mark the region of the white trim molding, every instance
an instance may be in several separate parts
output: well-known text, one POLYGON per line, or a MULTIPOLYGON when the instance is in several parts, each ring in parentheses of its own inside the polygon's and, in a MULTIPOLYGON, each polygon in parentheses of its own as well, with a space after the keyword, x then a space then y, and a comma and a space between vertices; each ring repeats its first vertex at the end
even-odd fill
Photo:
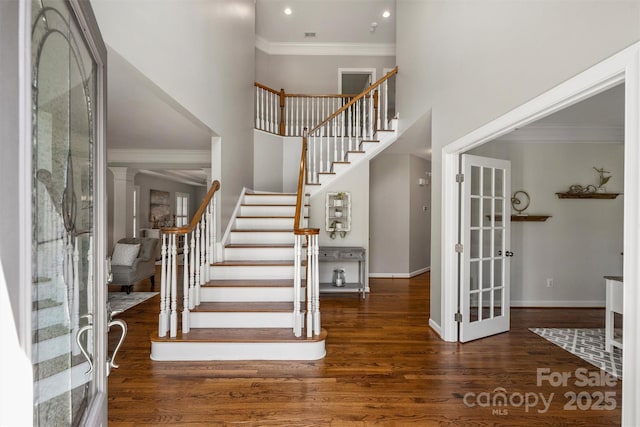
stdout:
POLYGON ((624 143, 624 126, 592 125, 558 124, 532 124, 514 131, 496 140, 500 142, 560 143, 567 142, 600 143, 624 143))
POLYGON ((407 273, 369 273, 369 278, 412 278, 418 275, 422 274, 431 270, 430 266, 426 267, 407 273))
POLYGON ((257 35, 255 44, 256 48, 270 55, 293 55, 326 56, 396 56, 396 44, 370 43, 313 43, 291 42, 271 42, 257 35))
POLYGON ((132 165, 133 164, 167 164, 182 165, 182 164, 210 166, 207 162, 210 158, 211 154, 209 150, 178 150, 156 149, 108 149, 107 154, 107 161, 109 165, 122 164, 132 165))
POLYGON ((431 318, 429 320, 429 325, 442 339, 442 333, 440 325, 435 321, 431 318))
POLYGON ((605 300, 586 300, 582 301, 574 300, 557 300, 552 301, 546 300, 511 300, 511 307, 524 308, 605 308, 605 300))

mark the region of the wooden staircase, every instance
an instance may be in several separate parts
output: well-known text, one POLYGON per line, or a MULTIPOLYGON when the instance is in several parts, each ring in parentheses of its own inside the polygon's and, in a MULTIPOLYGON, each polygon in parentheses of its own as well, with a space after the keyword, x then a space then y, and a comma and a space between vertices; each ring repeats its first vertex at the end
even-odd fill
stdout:
POLYGON ((224 261, 210 264, 208 274, 209 280, 200 287, 200 304, 189 312, 189 332, 178 332, 177 337, 160 337, 155 333, 151 338, 152 346, 151 359, 156 360, 315 360, 325 356, 326 330, 308 339, 305 335, 295 338, 293 309, 294 245, 293 225, 296 199, 296 194, 268 193, 249 193, 244 195, 236 215, 232 220, 228 241, 224 248, 224 261))

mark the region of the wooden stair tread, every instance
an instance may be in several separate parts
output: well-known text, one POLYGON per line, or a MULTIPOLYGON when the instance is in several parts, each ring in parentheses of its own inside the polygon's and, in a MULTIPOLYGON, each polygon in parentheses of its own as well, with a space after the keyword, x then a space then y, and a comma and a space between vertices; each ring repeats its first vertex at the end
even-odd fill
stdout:
MULTIPOLYGON (((293 287, 293 279, 270 279, 268 280, 212 280, 200 286, 204 288, 208 287, 212 288, 221 287, 236 287, 240 288, 245 287, 293 287)), ((303 284, 306 280, 302 280, 303 284)))
POLYGON ((247 191, 246 190, 245 195, 262 196, 295 196, 298 194, 294 193, 263 193, 252 191, 247 191))
POLYGON ((241 244, 229 244, 225 245, 225 248, 294 248, 294 244, 269 244, 265 243, 255 244, 248 243, 245 243, 241 244))
POLYGON ((178 341, 187 342, 236 342, 240 343, 247 342, 273 343, 286 342, 313 342, 325 340, 327 336, 327 332, 323 327, 320 334, 311 338, 306 338, 306 333, 304 330, 301 337, 295 337, 291 329, 286 328, 233 328, 229 329, 207 328, 193 328, 187 333, 183 333, 179 329, 175 338, 165 337, 158 337, 157 331, 149 335, 152 342, 174 342, 178 341))
POLYGON ((219 313, 224 312, 228 313, 233 312, 243 313, 252 312, 293 312, 293 302, 201 302, 200 305, 191 310, 192 313, 215 312, 219 313))
POLYGON ((337 173, 333 172, 320 172, 317 174, 322 175, 334 175, 337 173))
MULTIPOLYGON (((293 204, 242 204, 241 207, 294 207, 297 205, 293 204)), ((304 204, 304 206, 309 206, 309 204, 304 204)))
POLYGON ((349 153, 356 153, 356 154, 360 153, 364 154, 367 152, 360 150, 350 150, 346 152, 349 153))
POLYGON ((293 266, 293 260, 268 260, 264 261, 252 260, 246 260, 230 261, 226 261, 213 263, 210 265, 214 267, 219 266, 274 266, 293 266))
POLYGON ((379 143, 380 141, 376 139, 374 140, 366 140, 364 139, 360 141, 360 143, 369 142, 375 143, 379 143))
POLYGON ((294 229, 235 229, 230 231, 233 232, 281 232, 286 232, 293 233, 294 229))
POLYGON ((291 219, 296 218, 293 216, 237 216, 236 219, 291 219))

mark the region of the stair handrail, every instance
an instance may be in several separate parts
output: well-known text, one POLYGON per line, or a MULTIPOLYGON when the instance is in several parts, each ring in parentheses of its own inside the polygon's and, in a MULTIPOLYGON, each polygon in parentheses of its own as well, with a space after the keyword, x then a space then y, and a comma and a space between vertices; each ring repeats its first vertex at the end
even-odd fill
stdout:
POLYGON ((176 337, 178 328, 177 303, 177 288, 178 246, 182 245, 183 255, 183 295, 182 332, 186 333, 190 331, 189 317, 190 310, 200 304, 200 286, 209 280, 209 269, 205 267, 215 261, 216 255, 215 249, 217 241, 217 199, 216 194, 220 187, 220 182, 215 179, 195 214, 188 225, 180 227, 161 227, 161 269, 160 308, 158 332, 158 337, 165 337, 168 331, 171 337, 176 337), (181 242, 178 237, 184 237, 181 242))
POLYGON ((310 135, 314 134, 316 131, 345 111, 361 99, 370 94, 373 90, 377 88, 390 78, 398 73, 398 68, 397 66, 387 73, 387 74, 371 85, 362 92, 353 98, 346 104, 337 110, 323 121, 311 129, 308 133, 310 135))

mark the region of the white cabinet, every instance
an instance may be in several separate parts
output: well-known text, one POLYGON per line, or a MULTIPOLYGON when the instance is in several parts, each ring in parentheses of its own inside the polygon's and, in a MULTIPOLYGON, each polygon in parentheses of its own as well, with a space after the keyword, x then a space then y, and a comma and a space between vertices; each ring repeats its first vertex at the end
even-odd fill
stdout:
POLYGON ((344 238, 349 231, 351 231, 351 200, 349 192, 326 192, 326 216, 325 231, 329 233, 330 237, 334 240, 337 236, 344 238))

